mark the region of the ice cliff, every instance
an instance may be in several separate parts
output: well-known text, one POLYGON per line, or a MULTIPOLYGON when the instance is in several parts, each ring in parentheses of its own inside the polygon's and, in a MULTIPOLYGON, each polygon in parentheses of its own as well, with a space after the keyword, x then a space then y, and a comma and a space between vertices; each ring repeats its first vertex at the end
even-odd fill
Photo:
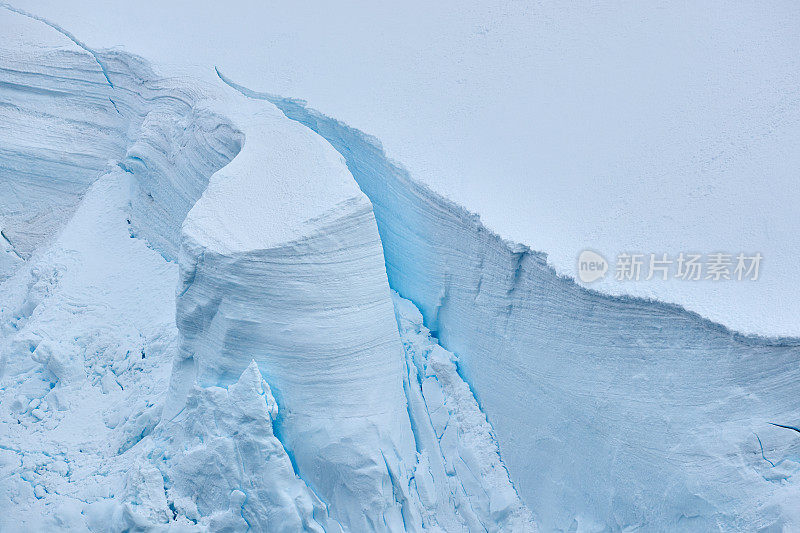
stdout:
POLYGON ((3 138, 3 226, 10 260, 3 263, 3 395, 2 500, 4 528, 122 530, 168 527, 217 530, 338 531, 496 530, 511 521, 528 530, 534 526, 509 481, 484 417, 479 443, 493 452, 494 462, 484 465, 469 457, 459 464, 457 454, 465 445, 440 449, 430 432, 422 445, 414 431, 427 415, 408 406, 409 372, 384 265, 383 252, 371 204, 349 173, 343 158, 320 136, 284 116, 272 103, 246 98, 220 82, 217 87, 157 75, 140 59, 121 52, 96 52, 56 25, 10 8, 1 13, 14 38, 4 42, 1 94, 11 133, 3 138))
POLYGON ((0 14, 7 35, 0 48, 0 230, 0 530, 427 531, 641 530, 748 530, 797 526, 797 442, 792 431, 768 423, 793 424, 798 414, 799 341, 744 337, 676 307, 590 292, 555 274, 542 254, 502 240, 471 214, 417 183, 384 155, 377 141, 298 102, 251 91, 220 75, 209 82, 159 75, 143 59, 121 52, 95 51, 57 25, 6 6, 0 14))
POLYGON ((483 226, 475 216, 414 181, 399 165, 388 159, 375 139, 306 107, 303 102, 250 91, 221 75, 222 79, 252 98, 269 99, 288 115, 325 137, 345 158, 350 171, 372 203, 382 242, 390 286, 419 307, 425 322, 442 346, 458 355, 458 367, 493 426, 505 464, 524 502, 536 512, 546 529, 723 529, 734 530, 779 526, 796 517, 794 502, 798 491, 784 471, 775 475, 775 463, 796 472, 798 443, 790 431, 779 432, 768 421, 796 419, 800 402, 795 394, 800 346, 798 339, 771 339, 743 336, 675 306, 640 299, 612 297, 581 288, 570 279, 557 276, 543 254, 503 240, 483 226), (764 434, 773 460, 764 459, 764 434))

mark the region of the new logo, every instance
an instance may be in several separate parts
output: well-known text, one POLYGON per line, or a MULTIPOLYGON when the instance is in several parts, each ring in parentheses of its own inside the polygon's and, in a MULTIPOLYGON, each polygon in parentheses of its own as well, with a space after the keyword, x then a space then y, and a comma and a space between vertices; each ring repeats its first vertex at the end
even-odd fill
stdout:
POLYGON ((585 283, 590 283, 602 278, 608 270, 608 263, 604 257, 594 251, 588 250, 583 250, 578 257, 578 276, 581 281, 585 283))

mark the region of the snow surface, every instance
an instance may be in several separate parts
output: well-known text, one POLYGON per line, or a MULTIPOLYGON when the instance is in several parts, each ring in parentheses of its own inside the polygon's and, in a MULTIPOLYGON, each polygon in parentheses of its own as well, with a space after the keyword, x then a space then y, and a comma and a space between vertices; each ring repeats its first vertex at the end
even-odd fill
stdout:
POLYGON ((253 89, 308 100, 311 106, 381 139, 389 155, 425 183, 482 216, 488 227, 505 237, 548 253, 548 260, 560 273, 574 276, 577 256, 585 248, 596 249, 611 261, 620 253, 763 253, 762 279, 754 283, 618 282, 609 279, 592 286, 613 294, 635 294, 677 303, 740 332, 800 336, 800 285, 796 284, 800 193, 795 170, 800 166, 800 83, 800 10, 795 2, 671 2, 667 3, 474 1, 468 2, 405 2, 395 5, 348 2, 261 3, 181 2, 82 3, 77 6, 58 1, 18 0, 18 4, 66 25, 95 47, 122 47, 168 66, 167 73, 192 67, 193 76, 210 78, 216 65, 233 79, 253 89))
POLYGON ((799 340, 744 336, 673 305, 588 291, 556 273, 543 254, 501 239, 471 213, 422 185, 386 155, 376 139, 290 99, 254 92, 218 71, 199 78, 158 75, 144 59, 119 51, 96 51, 59 26, 0 8, 12 39, 0 42, 0 111, 10 126, 0 136, 0 211, 3 227, 0 299, 0 530, 344 531, 745 530, 798 529, 798 440, 789 426, 796 426, 799 340))
POLYGON ((117 169, 92 185, 75 213, 52 246, 27 263, 2 285, 2 333, 0 351, 3 384, 0 403, 0 426, 3 482, 0 486, 0 529, 6 531, 87 530, 82 513, 86 505, 114 496, 123 489, 130 459, 124 454, 150 432, 160 416, 159 396, 166 391, 178 335, 174 323, 174 288, 178 278, 177 266, 165 261, 142 240, 130 238, 126 221, 129 184, 127 174, 117 169))
POLYGON ((368 209, 368 202, 347 170, 342 157, 323 139, 298 124, 288 123, 282 113, 273 106, 241 98, 234 103, 218 108, 244 132, 245 141, 236 157, 215 176, 184 222, 184 232, 220 253, 232 253, 271 248, 294 241, 323 228, 332 209, 348 210, 347 204, 361 204, 354 209, 368 209))

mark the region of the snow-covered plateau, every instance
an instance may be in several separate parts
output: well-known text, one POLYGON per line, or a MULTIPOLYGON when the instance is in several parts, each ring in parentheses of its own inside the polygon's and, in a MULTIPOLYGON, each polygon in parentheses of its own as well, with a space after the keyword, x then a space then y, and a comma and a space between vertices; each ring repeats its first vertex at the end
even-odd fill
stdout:
POLYGON ((218 69, 207 81, 155 71, 146 60, 122 51, 94 50, 65 28, 5 4, 0 9, 0 525, 0 531, 445 531, 799 531, 800 525, 800 393, 800 339, 745 336, 671 304, 593 292, 554 272, 544 254, 504 240, 483 226, 475 215, 428 189, 386 156, 377 140, 295 100, 249 90, 218 69))

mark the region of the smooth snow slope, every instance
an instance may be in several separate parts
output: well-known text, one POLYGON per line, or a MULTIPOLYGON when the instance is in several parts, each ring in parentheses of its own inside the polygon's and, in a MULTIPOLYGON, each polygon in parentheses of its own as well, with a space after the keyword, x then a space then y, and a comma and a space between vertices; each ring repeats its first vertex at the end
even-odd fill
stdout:
POLYGON ((19 0, 19 4, 70 27, 94 46, 120 46, 166 65, 195 68, 197 76, 212 74, 214 65, 250 88, 309 100, 311 106, 381 139, 390 157, 403 163, 412 175, 480 215, 493 231, 544 252, 559 272, 574 275, 577 254, 586 247, 597 249, 612 261, 618 253, 761 252, 765 257, 761 279, 755 283, 602 283, 603 290, 649 296, 677 303, 737 330, 772 335, 800 335, 800 286, 796 283, 800 194, 796 173, 800 160, 800 53, 800 6, 790 1, 629 3, 606 0, 589 2, 524 2, 501 0, 461 2, 406 2, 396 5, 314 1, 302 3, 197 3, 156 1, 70 4, 55 1, 19 0))

